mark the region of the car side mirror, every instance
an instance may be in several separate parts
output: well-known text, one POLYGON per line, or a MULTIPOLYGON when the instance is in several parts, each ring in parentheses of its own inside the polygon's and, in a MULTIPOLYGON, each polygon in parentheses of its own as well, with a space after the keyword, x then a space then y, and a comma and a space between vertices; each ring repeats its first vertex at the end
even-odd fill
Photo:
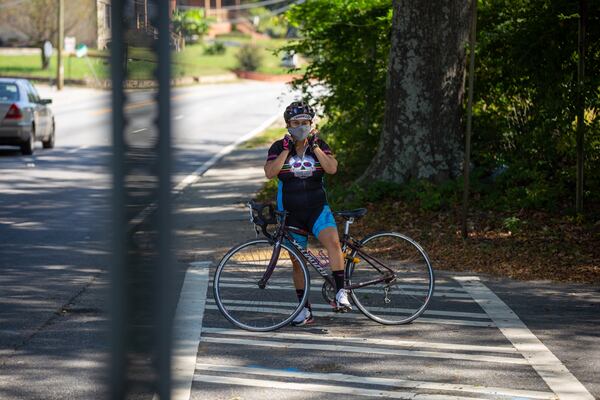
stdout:
POLYGON ((45 104, 50 104, 52 103, 52 99, 41 99, 37 102, 40 104, 47 105, 45 104))

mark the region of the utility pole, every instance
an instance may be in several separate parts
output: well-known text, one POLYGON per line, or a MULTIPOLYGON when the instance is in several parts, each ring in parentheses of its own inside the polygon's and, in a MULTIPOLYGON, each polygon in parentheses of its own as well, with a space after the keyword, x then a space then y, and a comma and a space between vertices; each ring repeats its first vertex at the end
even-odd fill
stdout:
POLYGON ((64 0, 58 0, 58 32, 57 55, 57 90, 62 90, 64 85, 64 68, 63 64, 62 53, 64 37, 64 0))
POLYGON ((580 0, 579 14, 580 12, 578 35, 578 59, 577 88, 577 116, 576 139, 577 162, 576 169, 576 213, 580 215, 583 211, 584 164, 585 160, 584 155, 585 121, 585 93, 584 89, 585 69, 586 37, 586 33, 588 13, 587 0, 580 0))
POLYGON ((470 176, 470 162, 472 119, 472 107, 473 97, 475 53, 476 39, 477 4, 477 0, 472 0, 472 17, 469 44, 469 62, 467 119, 467 124, 465 138, 465 149, 463 171, 464 176, 463 181, 463 204, 461 220, 462 236, 466 240, 468 237, 468 224, 467 226, 470 176))

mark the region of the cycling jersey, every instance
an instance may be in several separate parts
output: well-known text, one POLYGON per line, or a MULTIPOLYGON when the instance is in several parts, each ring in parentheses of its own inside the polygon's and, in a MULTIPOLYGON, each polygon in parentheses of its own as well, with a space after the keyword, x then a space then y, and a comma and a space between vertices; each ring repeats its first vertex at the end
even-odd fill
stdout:
MULTIPOLYGON (((284 209, 290 211, 299 210, 309 208, 322 208, 327 202, 326 196, 323 184, 323 179, 324 171, 311 148, 307 147, 304 154, 297 154, 295 146, 291 145, 290 152, 288 157, 278 175, 279 182, 277 203, 279 209, 284 209)), ((274 142, 268 152, 267 161, 276 159, 283 150, 283 139, 274 142)), ((325 154, 332 154, 329 147, 323 140, 318 139, 319 146, 325 154)))
MULTIPOLYGON (((312 149, 308 146, 303 155, 296 153, 295 147, 291 145, 289 155, 278 175, 277 209, 288 211, 287 224, 313 233, 316 238, 322 230, 328 227, 336 227, 333 215, 327 203, 323 182, 324 171, 312 149)), ((276 159, 283 150, 283 139, 275 142, 268 151, 267 161, 276 159)), ((307 245, 307 237, 291 232, 292 237, 305 249, 307 245)), ((319 146, 325 154, 332 154, 328 145, 323 140, 318 139, 319 146)))

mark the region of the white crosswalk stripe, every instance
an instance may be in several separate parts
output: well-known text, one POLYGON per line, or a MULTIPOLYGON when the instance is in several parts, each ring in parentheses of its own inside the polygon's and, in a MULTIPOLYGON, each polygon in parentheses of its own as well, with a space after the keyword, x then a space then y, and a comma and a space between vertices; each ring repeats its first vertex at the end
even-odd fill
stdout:
MULTIPOLYGON (((435 291, 440 292, 440 291, 444 292, 449 291, 460 293, 466 293, 462 287, 458 286, 449 286, 435 285, 435 291)), ((423 290, 427 290, 428 286, 420 284, 399 284, 394 286, 394 288, 402 289, 423 290)), ((226 277, 221 277, 220 279, 225 282, 241 282, 250 283, 255 282, 249 279, 226 277)), ((291 284, 290 280, 271 278, 268 282, 275 284, 291 284)), ((323 283, 321 279, 311 279, 311 287, 321 288, 323 283)), ((214 280, 211 279, 211 285, 214 280)))
POLYGON ((325 335, 304 334, 300 333, 269 332, 265 333, 244 331, 239 329, 234 329, 214 328, 204 327, 201 333, 263 338, 287 339, 313 341, 344 342, 354 344, 381 345, 395 347, 423 348, 462 351, 499 353, 514 354, 519 354, 517 350, 511 346, 489 346, 454 343, 426 342, 425 341, 380 339, 353 337, 344 337, 325 335))
POLYGON ((363 396, 380 398, 380 397, 400 399, 423 400, 487 400, 482 398, 457 396, 420 394, 409 392, 391 391, 368 389, 334 385, 305 383, 287 382, 272 380, 239 378, 234 376, 225 376, 194 374, 195 381, 211 383, 220 383, 226 385, 236 385, 277 389, 311 392, 321 392, 363 396))
POLYGON ((528 365, 528 361, 523 358, 491 356, 485 355, 427 351, 392 349, 379 347, 313 343, 301 342, 289 342, 269 340, 253 339, 228 338, 209 336, 202 336, 200 341, 206 343, 214 343, 234 345, 240 345, 273 348, 298 349, 315 350, 337 352, 338 354, 349 353, 377 354, 386 356, 393 355, 408 357, 420 357, 440 359, 446 359, 483 362, 520 365, 528 365))
MULTIPOLYGON (((465 299, 471 299, 470 295, 466 293, 442 292, 434 292, 433 296, 436 297, 465 299)), ((225 288, 237 288, 241 289, 255 287, 257 286, 250 282, 241 282, 237 283, 229 282, 221 282, 218 287, 225 288)), ((282 284, 276 285, 269 284, 268 288, 272 290, 296 290, 291 283, 287 285, 282 284)), ((396 292, 403 295, 422 296, 426 294, 425 290, 422 291, 400 290, 396 292)), ((360 288, 360 293, 365 294, 379 294, 383 292, 381 290, 360 288)), ((321 286, 311 286, 310 291, 321 292, 321 286)))
MULTIPOLYGON (((414 321, 414 323, 425 324, 425 323, 434 324, 441 324, 467 326, 482 327, 488 327, 490 328, 495 326, 493 322, 475 321, 455 319, 430 318, 426 317, 421 317, 414 321)), ((270 313, 290 314, 290 309, 267 307, 261 307, 259 312, 255 306, 228 306, 227 309, 231 311, 246 311, 270 313)), ((317 311, 313 311, 313 315, 316 317, 320 317, 346 319, 359 319, 364 320, 368 319, 364 315, 355 313, 334 313, 330 311, 326 312, 317 311)), ((213 310, 218 310, 217 306, 213 304, 206 305, 206 309, 213 310)))
MULTIPOLYGON (((277 369, 228 365, 220 365, 201 363, 196 363, 196 369, 202 371, 211 371, 231 373, 238 377, 240 374, 255 375, 264 375, 272 377, 294 378, 316 380, 321 380, 329 382, 340 382, 350 384, 355 384, 357 383, 369 385, 387 386, 397 388, 404 388, 442 391, 480 394, 498 396, 506 396, 531 399, 553 400, 557 398, 552 392, 548 392, 529 390, 521 390, 506 388, 490 387, 474 385, 456 384, 433 382, 417 381, 402 379, 396 379, 372 377, 364 377, 353 375, 337 373, 321 373, 293 371, 277 369)), ((446 398, 451 399, 457 398, 451 395, 446 398)))
MULTIPOLYGON (((451 317, 458 317, 480 319, 490 320, 489 316, 484 313, 444 311, 427 309, 423 315, 435 315, 451 317)), ((369 307, 370 310, 400 314, 412 314, 416 310, 404 308, 397 308, 369 307)), ((291 306, 296 305, 296 303, 284 302, 275 302, 261 301, 259 302, 252 302, 253 305, 258 306, 291 306)), ((326 304, 313 303, 312 308, 322 309, 331 311, 331 306, 326 304)), ((228 301, 224 301, 225 304, 248 304, 248 301, 226 300, 228 301)), ((214 300, 212 299, 208 302, 214 304, 214 300)))
MULTIPOLYGON (((197 358, 192 380, 217 397, 223 388, 228 388, 234 397, 238 394, 253 393, 250 398, 262 398, 271 391, 288 391, 293 398, 323 398, 352 396, 431 400, 517 399, 546 400, 558 400, 559 396, 537 376, 538 383, 512 384, 505 378, 514 373, 515 377, 532 376, 531 364, 519 348, 498 338, 497 322, 505 323, 483 311, 469 292, 473 290, 456 281, 443 278, 445 284, 436 287, 436 306, 443 309, 429 309, 413 323, 432 325, 425 328, 426 332, 434 332, 434 326, 478 337, 476 344, 471 344, 455 333, 448 337, 459 339, 457 344, 438 335, 436 340, 418 340, 404 336, 395 340, 392 330, 372 338, 367 336, 372 329, 364 329, 367 335, 329 332, 319 333, 319 328, 296 331, 285 330, 261 333, 221 327, 221 322, 225 323, 213 299, 207 297, 205 309, 212 321, 209 326, 203 326, 199 335, 200 347, 206 356, 197 358), (314 356, 362 360, 407 360, 406 365, 440 368, 445 362, 454 367, 452 380, 433 374, 427 380, 427 369, 420 374, 397 375, 393 372, 402 364, 373 364, 393 366, 392 370, 384 369, 374 374, 373 370, 358 366, 348 369, 313 369, 310 363, 304 368, 281 367, 263 355, 271 353, 286 357, 314 356), (474 378, 487 376, 496 369, 502 371, 498 382, 487 379, 482 385, 474 378), (216 349, 227 349, 228 357, 221 357, 216 349), (244 392, 244 388, 256 388, 257 392, 244 392), (465 382, 455 379, 465 376, 465 382), (481 374, 477 370, 488 371, 481 374)), ((225 301, 227 309, 234 313, 247 310, 258 313, 287 314, 298 303, 291 301, 278 301, 280 291, 293 289, 293 285, 287 280, 272 281, 269 288, 275 290, 272 301, 257 301, 234 299, 225 301)), ((343 314, 333 313, 329 304, 313 302, 312 307, 317 322, 321 318, 327 326, 329 319, 364 320, 370 328, 369 319, 357 310, 343 314)), ((255 283, 238 278, 221 281, 221 287, 243 290, 255 283)), ((418 281, 402 283, 401 293, 420 294, 427 288, 418 281)), ((408 308, 397 307, 381 308, 375 310, 396 315, 405 315, 413 311, 408 308)), ((321 292, 321 282, 312 282, 311 291, 321 292)))

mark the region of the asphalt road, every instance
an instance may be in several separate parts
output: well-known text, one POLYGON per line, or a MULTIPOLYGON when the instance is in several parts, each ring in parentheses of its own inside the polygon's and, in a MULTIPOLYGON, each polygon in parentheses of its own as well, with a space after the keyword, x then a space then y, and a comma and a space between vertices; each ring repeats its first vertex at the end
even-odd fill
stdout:
MULTIPOLYGON (((87 398, 101 389, 102 378, 99 366, 106 357, 106 274, 110 256, 108 228, 109 216, 111 132, 109 92, 70 88, 61 93, 54 93, 48 88, 40 87, 41 96, 55 98, 52 107, 56 117, 56 149, 44 150, 39 143, 33 156, 22 156, 17 148, 0 147, 0 326, 0 398, 65 398, 66 393, 77 394, 70 398, 87 398), (64 324, 60 317, 79 313, 84 318, 76 320, 77 330, 64 324), (29 382, 38 382, 28 391, 23 389, 29 382), (72 333, 65 344, 65 330, 72 333)), ((245 82, 174 89, 172 94, 173 140, 174 155, 173 176, 174 186, 209 160, 221 150, 282 112, 284 106, 291 98, 288 88, 282 84, 245 82)), ((126 140, 142 150, 152 144, 154 111, 151 92, 128 92, 126 140)), ((142 196, 139 202, 131 205, 130 215, 135 216, 147 206, 142 196)))
MULTIPOLYGON (((411 325, 399 327, 377 325, 356 311, 343 315, 332 314, 320 298, 318 277, 312 275, 316 290, 310 295, 317 311, 316 324, 303 328, 286 327, 275 333, 253 334, 234 328, 219 313, 212 298, 210 277, 221 255, 234 244, 253 237, 243 204, 265 180, 261 167, 266 149, 234 151, 176 198, 173 229, 177 240, 176 257, 182 291, 177 308, 174 355, 176 400, 249 399, 329 399, 383 397, 429 400, 488 399, 588 399, 600 395, 597 372, 600 367, 600 294, 597 287, 534 282, 518 282, 438 272, 437 291, 427 314, 411 325)), ((56 97, 57 149, 37 151, 33 157, 22 157, 16 149, 0 148, 0 348, 0 399, 95 399, 104 397, 105 363, 108 349, 106 304, 109 294, 106 274, 110 253, 107 230, 109 185, 110 103, 105 94, 87 90, 74 90, 56 97)), ((186 88, 174 91, 175 185, 232 142, 263 123, 282 108, 282 85, 243 83, 186 88)), ((142 147, 152 141, 150 93, 131 93, 129 140, 142 147)), ((145 207, 142 201, 132 207, 131 216, 145 207)))

